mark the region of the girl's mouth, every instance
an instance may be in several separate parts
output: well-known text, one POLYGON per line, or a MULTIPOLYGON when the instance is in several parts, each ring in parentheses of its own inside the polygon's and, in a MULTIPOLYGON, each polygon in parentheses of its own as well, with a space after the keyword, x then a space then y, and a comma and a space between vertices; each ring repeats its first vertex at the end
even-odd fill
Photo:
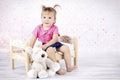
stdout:
POLYGON ((48 24, 50 23, 46 23, 44 24, 48 24))

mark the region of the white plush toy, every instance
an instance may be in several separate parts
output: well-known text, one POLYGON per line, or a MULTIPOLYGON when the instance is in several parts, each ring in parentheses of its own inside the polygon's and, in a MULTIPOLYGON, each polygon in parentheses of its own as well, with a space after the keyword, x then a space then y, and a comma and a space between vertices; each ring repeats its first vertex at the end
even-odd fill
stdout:
POLYGON ((28 75, 29 78, 38 78, 36 77, 41 78, 45 78, 50 77, 55 75, 56 71, 58 71, 60 69, 60 65, 58 63, 54 62, 48 58, 47 57, 47 53, 40 48, 41 47, 37 48, 39 47, 34 47, 33 49, 29 47, 27 47, 26 50, 29 54, 30 52, 31 58, 33 61, 31 68, 31 70, 29 70, 27 75, 28 75))

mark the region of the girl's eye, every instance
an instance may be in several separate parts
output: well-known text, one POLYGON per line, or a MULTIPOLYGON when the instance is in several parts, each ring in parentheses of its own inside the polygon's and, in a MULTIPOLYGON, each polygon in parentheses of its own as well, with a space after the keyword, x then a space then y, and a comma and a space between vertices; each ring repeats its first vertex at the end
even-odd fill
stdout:
POLYGON ((48 18, 51 19, 51 17, 48 18))
POLYGON ((47 17, 42 17, 45 19, 47 17))

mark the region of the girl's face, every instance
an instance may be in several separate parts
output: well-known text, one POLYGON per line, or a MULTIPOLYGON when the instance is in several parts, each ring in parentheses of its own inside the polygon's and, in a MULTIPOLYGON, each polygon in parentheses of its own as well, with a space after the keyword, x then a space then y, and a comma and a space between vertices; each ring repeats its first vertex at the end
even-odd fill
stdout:
POLYGON ((43 27, 49 28, 50 27, 55 23, 55 19, 54 12, 43 12, 41 18, 41 22, 42 20, 43 27))

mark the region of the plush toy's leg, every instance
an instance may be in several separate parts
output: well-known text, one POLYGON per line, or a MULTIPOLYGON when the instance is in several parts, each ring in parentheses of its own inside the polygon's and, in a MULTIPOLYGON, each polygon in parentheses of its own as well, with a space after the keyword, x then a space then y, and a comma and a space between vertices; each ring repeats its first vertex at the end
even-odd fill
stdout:
POLYGON ((60 64, 56 62, 55 62, 53 66, 55 72, 59 70, 60 68, 60 64))
POLYGON ((47 78, 48 77, 48 73, 44 70, 43 70, 39 72, 38 75, 39 78, 47 78))
POLYGON ((37 78, 37 72, 34 70, 29 70, 27 74, 28 77, 31 78, 37 78))
POLYGON ((47 73, 48 71, 48 76, 51 77, 53 77, 56 73, 56 72, 52 70, 48 70, 47 73))

